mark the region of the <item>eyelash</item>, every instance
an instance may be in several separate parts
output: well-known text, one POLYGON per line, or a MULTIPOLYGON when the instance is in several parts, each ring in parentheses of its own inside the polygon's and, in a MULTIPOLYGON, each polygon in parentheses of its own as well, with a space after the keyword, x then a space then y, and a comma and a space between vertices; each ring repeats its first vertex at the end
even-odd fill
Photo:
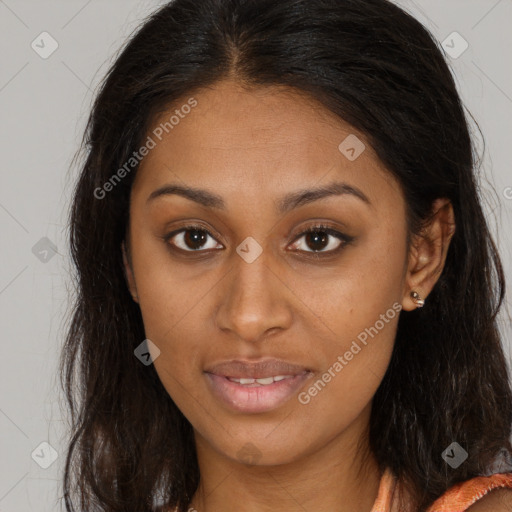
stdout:
MULTIPOLYGON (((353 241, 354 237, 342 233, 322 223, 319 223, 307 228, 296 237, 292 243, 295 243, 307 234, 320 232, 337 238, 341 243, 337 248, 327 251, 297 251, 317 258, 331 256, 336 254, 353 241)), ((196 250, 187 250, 175 247, 169 242, 172 238, 181 233, 193 230, 201 231, 216 241, 216 239, 210 231, 203 226, 198 224, 190 224, 172 232, 163 237, 166 243, 171 246, 171 250, 183 253, 205 253, 212 250, 216 250, 218 249, 196 250)))

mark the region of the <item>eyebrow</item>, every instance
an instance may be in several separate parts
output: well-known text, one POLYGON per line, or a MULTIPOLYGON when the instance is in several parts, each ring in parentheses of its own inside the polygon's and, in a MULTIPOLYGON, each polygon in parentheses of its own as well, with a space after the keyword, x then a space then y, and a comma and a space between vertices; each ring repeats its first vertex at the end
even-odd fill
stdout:
MULTIPOLYGON (((293 192, 286 195, 277 202, 277 210, 279 214, 284 214, 294 209, 309 203, 333 196, 350 195, 359 199, 371 207, 371 203, 367 196, 359 189, 353 186, 343 182, 333 182, 328 185, 312 189, 304 189, 293 192)), ((177 195, 193 201, 206 207, 222 210, 226 210, 226 204, 222 197, 206 190, 175 184, 167 184, 153 191, 149 196, 146 202, 148 203, 162 196, 177 195)))

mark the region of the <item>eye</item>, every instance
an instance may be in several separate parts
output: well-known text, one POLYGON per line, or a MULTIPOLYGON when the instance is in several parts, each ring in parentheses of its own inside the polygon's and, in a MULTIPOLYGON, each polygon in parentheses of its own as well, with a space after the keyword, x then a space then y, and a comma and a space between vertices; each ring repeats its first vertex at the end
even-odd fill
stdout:
POLYGON ((335 253, 347 244, 351 242, 353 238, 322 224, 318 224, 310 227, 299 236, 295 241, 292 247, 300 250, 304 252, 317 253, 335 253), (303 244, 298 243, 304 238, 305 243, 303 244), (312 247, 311 250, 305 249, 303 247, 312 247))
POLYGON ((182 228, 167 235, 164 239, 169 243, 177 247, 181 250, 188 252, 198 252, 204 250, 216 249, 224 247, 222 245, 217 243, 215 239, 211 233, 203 227, 198 225, 190 225, 182 228), (213 242, 206 243, 209 237, 213 242))

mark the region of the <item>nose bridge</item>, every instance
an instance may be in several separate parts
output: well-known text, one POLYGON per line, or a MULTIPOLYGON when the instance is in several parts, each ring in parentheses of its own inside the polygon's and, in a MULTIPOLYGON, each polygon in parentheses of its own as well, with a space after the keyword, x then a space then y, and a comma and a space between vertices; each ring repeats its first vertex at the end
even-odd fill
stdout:
POLYGON ((234 257, 235 263, 234 273, 235 272, 234 282, 241 297, 245 296, 253 299, 259 295, 262 300, 270 294, 269 283, 269 276, 272 264, 269 250, 264 250, 252 239, 248 239, 240 244, 237 249, 237 256, 234 257))
POLYGON ((286 299, 283 292, 285 287, 280 283, 273 266, 271 250, 265 250, 253 239, 248 238, 240 244, 233 256, 233 268, 222 292, 221 303, 217 313, 217 323, 219 328, 235 332, 239 337, 253 340, 258 338, 266 331, 273 328, 285 328, 290 320, 290 313, 286 304, 286 299))

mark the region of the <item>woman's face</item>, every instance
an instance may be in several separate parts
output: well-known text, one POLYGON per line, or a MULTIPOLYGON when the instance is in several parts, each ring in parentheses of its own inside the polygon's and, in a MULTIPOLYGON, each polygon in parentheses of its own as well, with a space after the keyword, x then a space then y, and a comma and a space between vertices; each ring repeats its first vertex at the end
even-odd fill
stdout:
POLYGON ((407 252, 405 202, 398 184, 377 158, 362 136, 322 107, 294 91, 272 88, 245 90, 227 80, 194 95, 197 106, 182 109, 188 98, 160 118, 149 135, 156 144, 142 161, 132 188, 129 235, 131 267, 127 267, 132 290, 141 309, 146 335, 161 351, 153 362, 166 391, 193 426, 199 446, 230 459, 266 465, 288 463, 325 448, 338 440, 359 439, 368 424, 371 400, 384 375, 390 359, 401 305, 406 295, 407 252), (261 383, 234 382, 227 378, 265 378, 261 383), (157 128, 174 114, 178 116, 164 130, 157 128), (252 366, 273 359, 275 364, 252 366))

